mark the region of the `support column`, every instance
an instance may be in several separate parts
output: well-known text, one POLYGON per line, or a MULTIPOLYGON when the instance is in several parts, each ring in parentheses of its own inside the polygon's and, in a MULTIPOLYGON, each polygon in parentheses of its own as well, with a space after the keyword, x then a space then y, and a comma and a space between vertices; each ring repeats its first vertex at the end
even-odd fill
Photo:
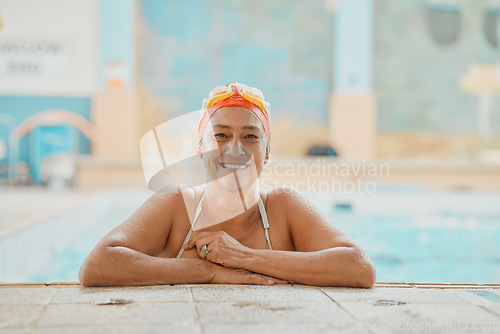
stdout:
POLYGON ((93 99, 92 110, 92 122, 97 126, 97 133, 96 140, 92 148, 93 155, 99 157, 132 158, 139 157, 140 126, 139 109, 135 75, 136 70, 135 49, 136 31, 136 0, 100 0, 100 65, 99 90, 93 99))
POLYGON ((334 53, 333 66, 334 90, 331 97, 330 112, 330 143, 338 152, 340 156, 345 158, 360 159, 364 158, 369 159, 374 157, 376 133, 376 101, 372 86, 373 32, 373 0, 338 0, 334 28, 334 53))

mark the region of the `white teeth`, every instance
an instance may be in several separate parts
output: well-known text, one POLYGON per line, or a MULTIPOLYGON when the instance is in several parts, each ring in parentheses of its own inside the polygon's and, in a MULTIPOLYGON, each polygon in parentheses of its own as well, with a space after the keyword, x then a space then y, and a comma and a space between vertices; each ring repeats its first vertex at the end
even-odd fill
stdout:
POLYGON ((243 169, 248 167, 250 165, 242 164, 230 164, 220 163, 221 166, 225 168, 236 169, 243 169))

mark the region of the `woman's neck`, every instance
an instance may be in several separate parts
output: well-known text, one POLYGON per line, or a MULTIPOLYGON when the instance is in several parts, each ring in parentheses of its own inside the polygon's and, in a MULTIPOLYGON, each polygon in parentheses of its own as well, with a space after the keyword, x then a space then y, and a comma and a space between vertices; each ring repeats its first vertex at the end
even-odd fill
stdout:
POLYGON ((260 197, 259 187, 257 182, 243 189, 238 188, 238 192, 225 190, 216 182, 211 182, 206 185, 203 197, 202 212, 200 215, 200 221, 196 223, 196 229, 206 228, 224 222, 235 227, 244 225, 255 212, 258 208, 256 204, 260 197))

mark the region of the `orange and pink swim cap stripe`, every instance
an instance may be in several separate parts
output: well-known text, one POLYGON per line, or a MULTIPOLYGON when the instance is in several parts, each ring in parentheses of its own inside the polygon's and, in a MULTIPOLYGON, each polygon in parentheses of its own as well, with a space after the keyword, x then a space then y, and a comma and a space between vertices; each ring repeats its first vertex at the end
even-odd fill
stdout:
POLYGON ((201 112, 202 113, 198 127, 198 135, 200 142, 202 138, 208 123, 213 114, 219 109, 223 107, 243 107, 251 111, 261 122, 268 141, 271 139, 270 124, 270 116, 268 111, 265 107, 263 108, 248 100, 242 96, 242 90, 251 88, 243 84, 235 82, 225 86, 232 88, 232 95, 215 103, 209 107, 204 107, 201 112))

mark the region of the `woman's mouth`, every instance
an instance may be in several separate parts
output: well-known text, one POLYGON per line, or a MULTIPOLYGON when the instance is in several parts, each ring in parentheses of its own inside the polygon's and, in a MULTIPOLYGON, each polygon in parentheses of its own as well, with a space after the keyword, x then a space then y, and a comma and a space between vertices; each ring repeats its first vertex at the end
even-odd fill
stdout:
POLYGON ((222 168, 227 169, 244 169, 250 166, 249 164, 238 164, 222 163, 218 162, 218 163, 222 168))

